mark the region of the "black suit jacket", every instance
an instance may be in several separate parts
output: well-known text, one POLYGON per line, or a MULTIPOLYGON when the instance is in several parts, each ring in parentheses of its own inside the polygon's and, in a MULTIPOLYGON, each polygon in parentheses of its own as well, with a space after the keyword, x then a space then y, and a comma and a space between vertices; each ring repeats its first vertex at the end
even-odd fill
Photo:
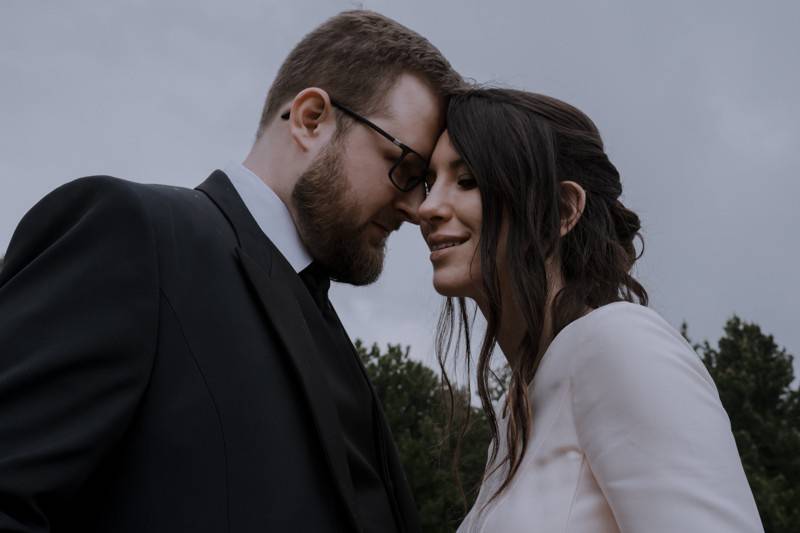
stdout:
MULTIPOLYGON (((109 177, 87 177, 62 186, 38 203, 23 219, 13 236, 0 277, 0 531, 107 532, 181 532, 356 531, 360 529, 338 418, 324 377, 317 368, 318 354, 298 303, 298 276, 257 225, 226 176, 217 170, 197 190, 134 183, 109 177)), ((402 530, 419 531, 416 510, 383 416, 379 426, 387 457, 389 493, 402 530)))

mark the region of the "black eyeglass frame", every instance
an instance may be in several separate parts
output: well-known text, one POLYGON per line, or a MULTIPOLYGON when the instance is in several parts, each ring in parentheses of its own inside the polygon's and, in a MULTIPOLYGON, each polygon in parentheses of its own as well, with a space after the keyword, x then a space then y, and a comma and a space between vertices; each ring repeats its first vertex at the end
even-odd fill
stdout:
MULTIPOLYGON (((365 117, 351 110, 347 107, 332 99, 330 104, 355 120, 369 127, 401 149, 401 153, 388 172, 388 176, 392 184, 399 190, 403 192, 409 192, 421 184, 425 183, 425 179, 427 174, 427 170, 417 177, 410 180, 404 187, 397 183, 393 175, 394 171, 398 168, 409 154, 415 154, 425 165, 426 170, 428 166, 428 160, 410 147, 399 140, 365 117)), ((286 111, 280 118, 287 121, 290 117, 290 111, 286 111)))

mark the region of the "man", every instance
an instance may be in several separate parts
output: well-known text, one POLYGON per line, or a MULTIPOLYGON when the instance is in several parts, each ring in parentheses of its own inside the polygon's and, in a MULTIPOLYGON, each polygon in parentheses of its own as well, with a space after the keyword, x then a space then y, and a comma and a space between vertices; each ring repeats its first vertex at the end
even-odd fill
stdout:
POLYGON ((443 126, 444 97, 462 81, 434 46, 417 34, 377 13, 354 11, 333 17, 303 39, 285 60, 268 95, 254 145, 244 164, 215 172, 195 190, 133 183, 109 177, 90 177, 71 182, 47 196, 24 217, 13 236, 0 277, 0 531, 111 532, 418 531, 416 511, 381 409, 351 344, 326 296, 330 278, 358 285, 370 283, 381 273, 386 237, 404 221, 415 222, 428 157, 443 126))

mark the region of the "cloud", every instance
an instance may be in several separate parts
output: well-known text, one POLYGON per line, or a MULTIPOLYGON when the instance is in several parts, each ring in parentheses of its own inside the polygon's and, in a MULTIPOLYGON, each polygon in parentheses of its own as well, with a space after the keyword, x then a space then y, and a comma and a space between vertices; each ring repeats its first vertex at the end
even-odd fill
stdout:
MULTIPOLYGON (((800 11, 797 3, 691 2, 633 3, 419 2, 363 2, 428 36, 465 75, 551 94, 583 108, 601 128, 610 156, 622 173, 625 202, 642 216, 648 250, 637 270, 651 292, 654 307, 676 326, 685 318, 695 339, 717 339, 732 312, 759 324, 791 352, 800 355, 797 303, 800 299, 797 199, 800 195, 800 106, 795 105, 800 83, 795 54, 800 41, 794 26, 800 11)), ((5 248, 22 214, 48 191, 68 180, 85 174, 108 173, 138 181, 193 186, 230 159, 241 159, 249 148, 266 91, 282 59, 299 38, 326 17, 355 5, 349 2, 107 2, 86 0, 66 3, 5 1, 0 26, 0 67, 4 71, 0 109, 0 250, 5 248)), ((430 361, 431 331, 441 301, 432 289, 426 250, 410 226, 391 239, 386 274, 378 284, 365 288, 335 287, 332 296, 352 336, 371 341, 412 343, 412 353, 430 361)))

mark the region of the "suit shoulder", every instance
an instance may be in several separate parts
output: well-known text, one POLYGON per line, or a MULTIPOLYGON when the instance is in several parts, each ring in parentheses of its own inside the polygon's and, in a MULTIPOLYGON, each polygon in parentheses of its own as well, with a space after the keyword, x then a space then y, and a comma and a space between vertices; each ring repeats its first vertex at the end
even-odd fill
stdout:
POLYGON ((152 242, 151 224, 140 195, 137 190, 140 186, 131 182, 108 176, 93 176, 74 180, 59 187, 45 196, 24 215, 11 237, 4 268, 10 270, 16 263, 20 267, 54 246, 69 243, 71 247, 93 243, 117 241, 140 247, 144 242, 152 242))
POLYGON ((49 193, 31 209, 32 212, 43 211, 54 213, 61 211, 66 211, 76 214, 86 215, 86 211, 95 212, 99 207, 110 205, 117 208, 127 205, 133 207, 140 206, 143 185, 111 176, 98 175, 79 178, 66 183, 49 193))
POLYGON ((178 186, 154 184, 145 185, 135 184, 136 193, 141 197, 150 214, 153 226, 158 233, 171 242, 170 247, 178 244, 197 245, 196 239, 209 245, 218 237, 223 236, 224 241, 233 237, 233 231, 223 214, 214 202, 201 190, 178 186), (181 243, 172 242, 173 235, 181 235, 181 243))
POLYGON ((70 191, 87 193, 92 191, 129 193, 133 193, 136 188, 143 187, 140 183, 108 175, 92 175, 74 179, 62 185, 54 190, 53 193, 58 193, 70 191))
POLYGON ((76 197, 105 198, 118 201, 133 200, 145 201, 166 195, 187 194, 190 189, 165 185, 146 184, 106 175, 94 175, 75 179, 54 190, 50 195, 67 195, 76 197))
POLYGON ((185 212, 197 211, 197 205, 202 203, 203 195, 198 191, 184 187, 158 184, 146 184, 104 175, 97 175, 79 178, 65 184, 53 191, 42 200, 48 209, 57 209, 67 205, 72 213, 81 213, 87 211, 100 212, 113 217, 130 216, 130 210, 135 210, 140 215, 133 218, 138 220, 147 219, 155 227, 164 220, 178 218, 185 212))

